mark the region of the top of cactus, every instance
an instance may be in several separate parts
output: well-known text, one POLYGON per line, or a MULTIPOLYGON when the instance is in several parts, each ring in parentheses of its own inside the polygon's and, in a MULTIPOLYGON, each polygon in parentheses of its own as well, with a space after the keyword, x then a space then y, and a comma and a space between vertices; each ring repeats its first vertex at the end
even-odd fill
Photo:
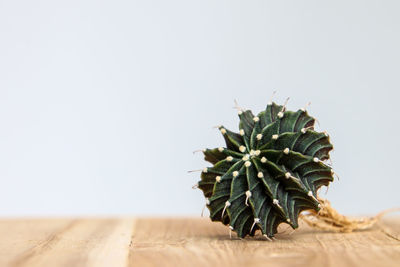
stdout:
POLYGON ((201 180, 197 183, 207 199, 207 206, 210 211, 210 218, 214 221, 220 221, 231 228, 241 237, 254 234, 258 228, 266 237, 273 237, 280 223, 287 223, 294 228, 298 228, 298 216, 301 211, 308 209, 320 210, 320 204, 316 196, 316 191, 323 185, 328 185, 333 179, 333 170, 322 161, 329 159, 329 152, 333 147, 329 140, 329 136, 325 133, 315 132, 314 127, 315 119, 309 115, 304 108, 297 111, 287 111, 286 107, 272 102, 261 112, 256 116, 249 110, 239 109, 238 114, 240 119, 239 128, 239 133, 232 132, 223 126, 218 126, 225 140, 226 147, 202 150, 206 160, 214 165, 204 169, 201 174, 201 180))

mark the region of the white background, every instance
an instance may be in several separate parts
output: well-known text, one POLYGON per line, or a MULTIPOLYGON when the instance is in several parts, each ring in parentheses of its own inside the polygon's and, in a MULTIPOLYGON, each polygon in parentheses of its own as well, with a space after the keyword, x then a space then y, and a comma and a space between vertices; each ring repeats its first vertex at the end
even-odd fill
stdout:
POLYGON ((331 185, 327 196, 338 210, 346 214, 371 214, 400 204, 399 148, 400 30, 400 1, 172 1, 0 1, 0 216, 133 214, 137 215, 199 215, 204 204, 201 192, 190 187, 198 181, 199 173, 187 174, 188 170, 207 167, 200 154, 193 155, 192 150, 223 145, 223 139, 213 126, 222 124, 236 131, 238 121, 232 100, 237 99, 240 105, 258 112, 264 108, 274 90, 278 91, 276 99, 280 104, 290 95, 288 109, 297 109, 312 101, 308 111, 320 121, 320 129, 329 131, 335 150, 332 154, 334 167, 341 177, 331 185))

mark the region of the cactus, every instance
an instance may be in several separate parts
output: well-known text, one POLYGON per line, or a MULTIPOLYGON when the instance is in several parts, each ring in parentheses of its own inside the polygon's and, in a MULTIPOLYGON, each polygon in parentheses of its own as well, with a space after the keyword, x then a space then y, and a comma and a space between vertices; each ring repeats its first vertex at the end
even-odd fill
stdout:
POLYGON ((242 238, 248 235, 253 236, 258 228, 266 238, 270 239, 276 234, 278 225, 282 223, 287 223, 294 229, 298 227, 298 218, 300 213, 305 210, 311 210, 319 211, 321 205, 316 197, 317 191, 323 185, 327 186, 333 179, 333 170, 323 162, 329 158, 329 153, 333 147, 326 132, 321 133, 314 130, 315 119, 307 114, 306 108, 295 111, 287 111, 285 105, 278 105, 272 102, 267 105, 266 110, 261 112, 256 116, 249 110, 238 109, 239 121, 239 133, 232 132, 223 126, 218 127, 224 138, 226 146, 212 149, 204 149, 203 153, 206 161, 210 162, 214 166, 205 168, 201 171, 201 179, 196 186, 203 191, 212 221, 220 221, 234 231, 242 238))

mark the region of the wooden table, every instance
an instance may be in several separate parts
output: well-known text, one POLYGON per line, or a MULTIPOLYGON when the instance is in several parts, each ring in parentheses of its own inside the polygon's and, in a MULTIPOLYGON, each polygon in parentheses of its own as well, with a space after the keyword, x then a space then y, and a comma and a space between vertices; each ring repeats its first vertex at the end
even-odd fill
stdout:
POLYGON ((61 219, 0 219, 0 266, 37 266, 46 267, 69 266, 67 267, 81 266, 111 267, 126 266, 285 266, 400 266, 400 217, 392 217, 385 220, 371 230, 346 234, 328 233, 312 229, 303 224, 293 233, 289 230, 276 236, 277 240, 273 242, 265 241, 262 236, 240 240, 234 237, 230 240, 228 228, 219 223, 212 223, 209 219, 185 218, 95 218, 61 219))

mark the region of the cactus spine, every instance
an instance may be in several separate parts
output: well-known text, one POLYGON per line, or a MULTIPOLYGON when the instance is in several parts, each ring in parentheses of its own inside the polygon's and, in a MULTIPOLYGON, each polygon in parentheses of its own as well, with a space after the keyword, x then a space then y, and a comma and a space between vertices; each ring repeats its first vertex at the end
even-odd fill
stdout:
POLYGON ((239 110, 239 133, 232 132, 223 126, 218 127, 225 140, 226 147, 202 150, 207 161, 214 165, 203 169, 198 186, 203 192, 210 215, 211 221, 220 221, 238 233, 238 237, 253 236, 258 229, 268 238, 273 237, 280 223, 287 223, 294 229, 298 227, 298 216, 301 211, 311 209, 318 211, 321 206, 316 196, 317 190, 323 185, 328 185, 333 179, 333 170, 322 161, 329 159, 329 152, 333 147, 326 133, 319 133, 314 130, 315 119, 309 115, 304 108, 297 111, 287 111, 285 106, 269 103, 265 109, 256 116, 249 110, 239 110))

